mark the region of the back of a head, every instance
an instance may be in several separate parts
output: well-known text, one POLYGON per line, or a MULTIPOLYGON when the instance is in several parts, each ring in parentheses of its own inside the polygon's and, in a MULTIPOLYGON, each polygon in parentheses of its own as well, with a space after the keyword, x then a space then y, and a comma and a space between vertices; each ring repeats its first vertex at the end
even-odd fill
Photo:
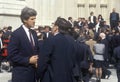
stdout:
POLYGON ((83 43, 87 40, 86 39, 85 36, 81 36, 83 37, 78 37, 77 40, 78 42, 83 43))
POLYGON ((113 12, 117 11, 115 10, 117 9, 113 8, 113 12))
POLYGON ((35 10, 31 8, 26 7, 22 9, 20 17, 23 23, 25 22, 22 20, 26 20, 30 18, 28 17, 34 16, 38 15, 37 14, 36 10, 35 10))
POLYGON ((7 30, 12 30, 12 26, 8 26, 7 30))
POLYGON ((99 36, 101 39, 105 39, 106 37, 105 33, 100 33, 99 36))
POLYGON ((73 17, 68 17, 68 20, 71 20, 72 18, 73 17))
POLYGON ((90 15, 93 15, 94 14, 93 10, 91 13, 90 11, 90 15))
POLYGON ((55 25, 57 25, 58 26, 60 31, 64 31, 65 32, 69 31, 70 28, 71 30, 71 25, 66 19, 58 17, 56 21, 55 20, 55 25))

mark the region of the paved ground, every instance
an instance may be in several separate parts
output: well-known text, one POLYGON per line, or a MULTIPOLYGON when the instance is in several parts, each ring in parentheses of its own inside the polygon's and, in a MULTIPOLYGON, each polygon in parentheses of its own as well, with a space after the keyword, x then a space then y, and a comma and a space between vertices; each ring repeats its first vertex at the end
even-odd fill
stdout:
POLYGON ((11 82, 11 73, 3 72, 4 73, 0 73, 0 82, 11 82))
MULTIPOLYGON (((11 82, 11 73, 7 73, 7 72, 3 70, 5 72, 1 73, 0 74, 0 82, 11 82)), ((112 74, 109 79, 102 79, 101 82, 117 82, 117 79, 115 69, 111 69, 109 70, 113 73, 112 74)), ((95 77, 93 77, 90 82, 95 82, 95 77)))
MULTIPOLYGON (((117 78, 115 69, 109 69, 112 73, 112 75, 108 78, 110 79, 101 79, 101 82, 117 82, 117 78)), ((90 82, 97 82, 95 81, 96 79, 97 78, 93 77, 90 82)))

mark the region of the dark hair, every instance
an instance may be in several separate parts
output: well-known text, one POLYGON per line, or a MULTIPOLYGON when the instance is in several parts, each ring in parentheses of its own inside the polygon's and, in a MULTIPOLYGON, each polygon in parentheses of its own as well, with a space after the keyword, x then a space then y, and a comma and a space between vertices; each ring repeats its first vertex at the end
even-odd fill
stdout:
POLYGON ((38 26, 38 30, 40 33, 43 29, 43 26, 38 26))
POLYGON ((7 30, 12 30, 12 26, 8 26, 7 30))
POLYGON ((59 28, 59 31, 62 33, 66 33, 67 32, 71 29, 71 25, 66 19, 58 17, 56 21, 55 22, 55 26, 56 24, 59 28))
POLYGON ((0 29, 0 34, 3 33, 2 29, 1 31, 0 29))
POLYGON ((90 15, 93 15, 94 14, 93 10, 91 13, 90 11, 90 15))
POLYGON ((99 14, 98 17, 99 19, 99 17, 103 18, 101 14, 99 14))
POLYGON ((20 17, 22 22, 24 23, 24 20, 26 20, 30 18, 28 17, 35 16, 37 15, 37 13, 34 9, 26 7, 22 9, 20 17))
POLYGON ((72 18, 73 17, 68 17, 68 20, 71 20, 72 18))
POLYGON ((44 29, 48 28, 50 31, 51 27, 49 26, 44 26, 44 29))

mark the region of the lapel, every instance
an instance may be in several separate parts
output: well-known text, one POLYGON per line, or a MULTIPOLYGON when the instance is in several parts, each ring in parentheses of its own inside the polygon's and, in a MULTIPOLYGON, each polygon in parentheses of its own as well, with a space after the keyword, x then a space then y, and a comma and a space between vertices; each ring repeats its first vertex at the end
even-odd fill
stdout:
POLYGON ((33 30, 31 30, 32 35, 34 40, 34 46, 37 45, 36 42, 37 44, 36 39, 37 39, 35 34, 33 30))
POLYGON ((31 44, 27 35, 25 31, 21 25, 21 31, 22 39, 25 41, 23 41, 27 46, 29 48, 32 50, 33 50, 31 44))

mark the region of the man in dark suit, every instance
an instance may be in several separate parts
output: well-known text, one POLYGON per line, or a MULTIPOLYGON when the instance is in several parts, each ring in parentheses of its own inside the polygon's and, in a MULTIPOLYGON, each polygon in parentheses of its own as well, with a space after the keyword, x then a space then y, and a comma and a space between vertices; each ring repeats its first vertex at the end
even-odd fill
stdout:
POLYGON ((74 40, 71 36, 66 33, 68 33, 68 29, 72 27, 71 26, 69 22, 63 18, 58 18, 55 23, 55 24, 52 29, 52 34, 53 32, 54 36, 45 40, 43 44, 42 50, 41 50, 39 59, 38 68, 38 74, 40 74, 41 81, 39 82, 73 82, 72 73, 72 69, 74 65, 74 62, 73 64, 75 53, 74 40))
POLYGON ((110 13, 110 25, 113 30, 116 26, 117 27, 119 19, 119 15, 115 10, 115 9, 114 7, 112 13, 110 13))
POLYGON ((43 39, 46 39, 51 37, 52 35, 52 33, 50 31, 50 26, 45 26, 44 28, 44 32, 42 32, 43 34, 43 39))
POLYGON ((31 29, 30 28, 34 27, 35 23, 35 21, 37 13, 34 9, 26 7, 21 11, 21 13, 20 17, 22 22, 23 22, 23 25, 22 25, 12 33, 10 40, 10 42, 8 46, 8 59, 12 62, 13 66, 12 75, 12 82, 36 82, 35 79, 36 68, 37 64, 38 56, 38 43, 37 36, 36 32, 31 29))
POLYGON ((94 16, 94 12, 91 12, 89 18, 90 23, 89 24, 89 28, 94 28, 96 24, 96 16, 94 16))

